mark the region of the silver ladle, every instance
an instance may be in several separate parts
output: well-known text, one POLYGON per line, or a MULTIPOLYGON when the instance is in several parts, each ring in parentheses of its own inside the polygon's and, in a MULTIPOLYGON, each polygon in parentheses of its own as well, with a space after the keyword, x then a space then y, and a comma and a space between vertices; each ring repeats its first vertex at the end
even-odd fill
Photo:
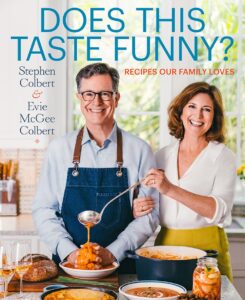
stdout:
POLYGON ((87 226, 92 227, 96 225, 101 221, 102 217, 103 214, 108 205, 110 205, 113 201, 117 199, 130 190, 135 187, 139 185, 145 178, 143 178, 143 179, 135 183, 122 192, 120 193, 109 201, 103 208, 100 213, 96 212, 97 211, 87 210, 82 212, 78 214, 78 218, 79 222, 85 226, 87 226))

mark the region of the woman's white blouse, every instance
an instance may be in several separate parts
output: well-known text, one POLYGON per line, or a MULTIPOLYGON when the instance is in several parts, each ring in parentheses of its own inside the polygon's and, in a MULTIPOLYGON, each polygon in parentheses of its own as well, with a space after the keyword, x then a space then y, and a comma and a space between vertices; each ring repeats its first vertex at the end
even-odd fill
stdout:
POLYGON ((216 202, 216 212, 212 219, 206 218, 199 215, 189 208, 173 199, 164 195, 161 196, 160 205, 160 225, 168 228, 177 229, 187 229, 198 228, 215 225, 221 227, 225 227, 231 223, 231 209, 232 209, 236 175, 236 167, 234 154, 224 144, 215 142, 209 142, 208 146, 200 153, 189 168, 179 180, 177 162, 179 145, 179 141, 174 143, 165 147, 156 153, 156 158, 158 167, 164 170, 166 175, 170 182, 186 190, 200 195, 213 197, 216 202))

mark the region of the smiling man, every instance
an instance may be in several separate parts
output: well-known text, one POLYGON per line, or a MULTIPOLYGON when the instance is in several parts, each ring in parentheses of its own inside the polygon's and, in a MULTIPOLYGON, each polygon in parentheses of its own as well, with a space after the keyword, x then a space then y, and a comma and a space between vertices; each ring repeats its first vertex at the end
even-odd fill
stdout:
MULTIPOLYGON (((103 63, 95 63, 81 69, 76 77, 77 87, 77 97, 80 102, 81 111, 85 118, 85 125, 82 129, 55 140, 49 146, 33 206, 33 216, 41 238, 50 247, 57 260, 71 259, 75 257, 79 246, 87 242, 87 233, 85 228, 78 222, 77 215, 84 210, 94 210, 99 212, 108 201, 134 183, 142 179, 149 169, 155 166, 153 154, 149 146, 142 140, 124 131, 118 127, 114 119, 114 114, 120 99, 120 94, 118 90, 119 76, 117 70, 103 63)), ((158 193, 152 189, 140 186, 138 195, 133 192, 127 193, 108 206, 103 215, 102 221, 91 230, 91 241, 101 246, 99 255, 104 265, 111 263, 115 256, 121 262, 121 272, 134 272, 133 263, 128 263, 125 254, 125 250, 133 250, 142 245, 155 230, 158 224, 158 193), (135 197, 153 198, 156 206, 148 208, 148 214, 138 219, 133 219, 132 204, 135 197)))

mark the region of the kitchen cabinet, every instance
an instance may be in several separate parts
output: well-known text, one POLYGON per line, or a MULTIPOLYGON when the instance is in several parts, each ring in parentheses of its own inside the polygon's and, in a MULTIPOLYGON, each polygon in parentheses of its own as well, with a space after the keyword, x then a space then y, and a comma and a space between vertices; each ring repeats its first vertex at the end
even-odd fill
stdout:
POLYGON ((234 234, 228 234, 229 241, 230 245, 230 250, 232 265, 234 281, 234 285, 244 300, 245 298, 245 261, 244 257, 245 249, 245 234, 234 234))

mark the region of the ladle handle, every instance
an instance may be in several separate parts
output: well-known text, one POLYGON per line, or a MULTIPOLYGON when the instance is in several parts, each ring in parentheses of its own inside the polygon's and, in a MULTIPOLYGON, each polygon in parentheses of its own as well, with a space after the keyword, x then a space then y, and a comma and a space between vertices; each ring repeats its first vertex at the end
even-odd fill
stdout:
POLYGON ((122 195, 126 193, 133 188, 139 185, 145 178, 143 178, 143 179, 135 183, 119 194, 110 200, 103 208, 100 213, 100 219, 101 219, 104 212, 104 211, 108 205, 109 205, 115 200, 122 196, 122 195))

